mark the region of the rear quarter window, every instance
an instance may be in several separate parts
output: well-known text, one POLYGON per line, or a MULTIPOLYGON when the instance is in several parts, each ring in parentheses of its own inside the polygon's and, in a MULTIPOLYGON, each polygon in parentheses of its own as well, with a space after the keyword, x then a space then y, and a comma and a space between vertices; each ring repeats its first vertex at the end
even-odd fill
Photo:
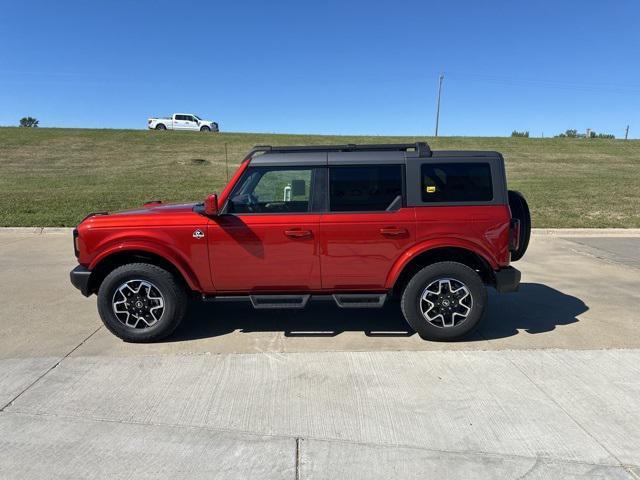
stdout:
POLYGON ((441 164, 423 164, 421 168, 421 191, 422 201, 427 203, 470 202, 493 201, 493 188, 491 170, 489 163, 443 163, 441 164))

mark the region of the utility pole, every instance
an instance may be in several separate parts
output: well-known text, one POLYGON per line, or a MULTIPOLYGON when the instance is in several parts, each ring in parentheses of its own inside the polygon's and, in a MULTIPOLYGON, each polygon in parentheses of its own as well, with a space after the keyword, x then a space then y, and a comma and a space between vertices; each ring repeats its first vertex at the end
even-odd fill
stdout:
POLYGON ((628 139, 629 125, 627 125, 625 132, 625 140, 627 140, 628 139))
POLYGON ((441 73, 439 76, 439 82, 437 100, 436 124, 435 127, 435 137, 439 136, 438 135, 439 121, 440 106, 441 96, 442 84, 444 77, 445 76, 441 73))

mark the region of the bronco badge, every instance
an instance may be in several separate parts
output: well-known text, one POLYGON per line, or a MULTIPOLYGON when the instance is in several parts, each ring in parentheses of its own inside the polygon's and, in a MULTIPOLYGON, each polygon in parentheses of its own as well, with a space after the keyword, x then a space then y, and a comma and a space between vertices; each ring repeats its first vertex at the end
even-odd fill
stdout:
POLYGON ((196 229, 193 233, 193 237, 197 239, 200 239, 204 237, 204 233, 199 229, 196 229))

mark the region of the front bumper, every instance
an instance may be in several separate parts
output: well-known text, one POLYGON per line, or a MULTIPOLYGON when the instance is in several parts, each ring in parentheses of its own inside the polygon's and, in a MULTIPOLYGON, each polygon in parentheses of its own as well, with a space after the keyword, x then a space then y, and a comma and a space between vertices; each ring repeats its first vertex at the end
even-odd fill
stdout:
POLYGON ((496 290, 501 293, 507 293, 519 291, 518 290, 521 278, 521 272, 514 268, 509 266, 496 271, 495 270, 496 290))
POLYGON ((80 290, 80 291, 84 296, 88 297, 91 293, 89 290, 89 282, 91 271, 81 265, 77 265, 70 273, 70 280, 73 286, 80 290))

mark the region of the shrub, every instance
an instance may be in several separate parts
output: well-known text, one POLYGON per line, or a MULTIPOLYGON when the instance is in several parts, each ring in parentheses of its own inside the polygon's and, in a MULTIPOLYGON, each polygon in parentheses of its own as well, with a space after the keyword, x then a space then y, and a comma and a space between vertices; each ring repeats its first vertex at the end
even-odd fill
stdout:
POLYGON ((519 131, 513 130, 515 131, 512 131, 511 137, 520 137, 529 138, 529 131, 519 131))
POLYGON ((31 117, 24 117, 20 119, 20 127, 33 128, 38 127, 39 122, 40 121, 35 118, 31 117))

